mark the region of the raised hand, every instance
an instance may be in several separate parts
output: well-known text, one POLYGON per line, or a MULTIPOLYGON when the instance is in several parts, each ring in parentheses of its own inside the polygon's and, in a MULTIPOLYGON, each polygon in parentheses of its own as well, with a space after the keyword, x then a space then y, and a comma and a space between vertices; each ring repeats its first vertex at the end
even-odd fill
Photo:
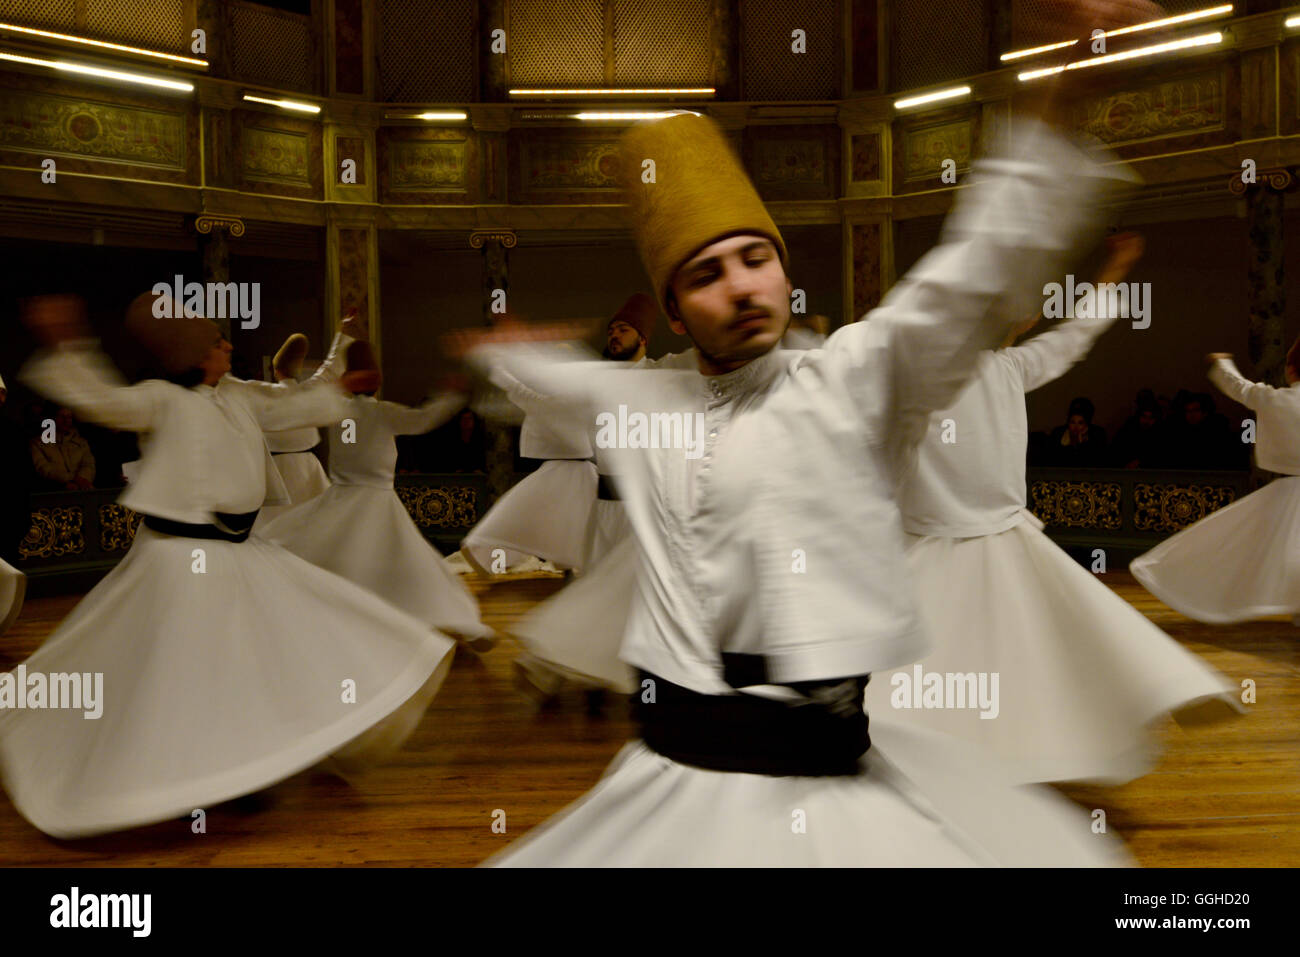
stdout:
POLYGON ((341 332, 346 335, 356 340, 369 341, 368 323, 353 310, 344 316, 341 325, 341 332))

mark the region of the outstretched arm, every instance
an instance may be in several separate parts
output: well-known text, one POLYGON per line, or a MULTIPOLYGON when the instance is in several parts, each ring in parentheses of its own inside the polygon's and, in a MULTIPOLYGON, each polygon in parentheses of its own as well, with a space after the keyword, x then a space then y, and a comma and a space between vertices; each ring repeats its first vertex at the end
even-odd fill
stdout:
POLYGON ((422 434, 440 426, 448 421, 468 403, 468 396, 458 392, 448 392, 432 397, 416 408, 387 401, 379 402, 379 410, 385 422, 394 435, 422 434))
POLYGON ((1025 391, 1029 392, 1058 378, 1086 356, 1096 341, 1117 320, 1119 310, 1111 310, 1101 291, 1108 285, 1122 282, 1133 265, 1142 254, 1144 246, 1142 238, 1133 232, 1109 238, 1110 254, 1096 281, 1097 297, 1092 316, 1081 316, 1061 323, 1020 345, 1001 350, 1001 354, 1015 365, 1021 375, 1025 391))
POLYGON ((73 296, 44 296, 25 301, 21 317, 32 333, 47 347, 24 365, 19 377, 31 389, 70 408, 82 420, 118 429, 141 432, 154 428, 172 385, 153 379, 128 386, 91 336, 85 317, 84 302, 73 296))
POLYGON ((1233 363, 1232 353, 1211 353, 1207 357, 1211 364, 1208 373, 1209 379, 1220 391, 1240 404, 1252 409, 1257 409, 1263 397, 1274 390, 1272 386, 1262 383, 1256 383, 1244 377, 1233 363))

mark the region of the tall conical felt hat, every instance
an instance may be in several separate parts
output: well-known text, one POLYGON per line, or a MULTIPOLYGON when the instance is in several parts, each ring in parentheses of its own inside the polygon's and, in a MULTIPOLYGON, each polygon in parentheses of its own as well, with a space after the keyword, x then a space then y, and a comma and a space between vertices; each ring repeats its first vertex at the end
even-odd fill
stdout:
POLYGON ((349 344, 345 356, 346 372, 367 371, 378 371, 379 367, 376 361, 373 350, 369 342, 358 340, 349 344))
POLYGON ((160 362, 168 374, 180 373, 197 366, 222 338, 220 329, 211 321, 185 309, 165 294, 149 292, 136 297, 128 308, 124 323, 129 332, 160 362))
POLYGON ((608 320, 603 330, 606 334, 610 326, 619 321, 628 323, 645 339, 649 339, 657 321, 659 310, 655 300, 643 293, 635 293, 627 299, 616 314, 608 320))
POLYGON ((295 378, 301 370, 302 364, 309 347, 308 337, 300 333, 294 333, 288 337, 273 358, 272 367, 276 373, 289 378, 295 378))
POLYGON ((784 264, 788 262, 786 246, 775 224, 722 130, 710 119, 692 114, 681 114, 663 120, 640 124, 630 129, 620 140, 620 160, 629 220, 642 260, 662 308, 675 271, 700 249, 728 236, 754 233, 772 239, 784 264), (654 182, 644 182, 644 160, 654 160, 654 182))

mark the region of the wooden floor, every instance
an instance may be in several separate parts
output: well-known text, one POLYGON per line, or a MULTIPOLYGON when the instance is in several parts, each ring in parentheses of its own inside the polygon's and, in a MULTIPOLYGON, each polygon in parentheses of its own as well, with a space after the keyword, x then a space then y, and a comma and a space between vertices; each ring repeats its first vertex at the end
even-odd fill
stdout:
MULTIPOLYGON (((461 651, 449 678, 413 739, 395 762, 353 786, 320 772, 305 772, 256 797, 207 810, 207 834, 192 835, 188 819, 75 843, 52 840, 31 827, 0 794, 0 865, 242 866, 314 865, 474 866, 587 791, 631 731, 619 705, 605 719, 587 717, 582 699, 566 700, 558 710, 542 712, 514 686, 510 663, 518 648, 508 639, 482 659, 461 651), (506 834, 493 833, 493 812, 505 812, 506 834)), ((1084 807, 1105 809, 1110 832, 1120 834, 1140 863, 1147 866, 1295 866, 1300 864, 1300 630, 1281 618, 1228 627, 1203 626, 1182 617, 1152 598, 1126 574, 1109 574, 1103 579, 1169 634, 1237 682, 1250 678, 1257 688, 1257 702, 1239 719, 1188 732, 1169 722, 1160 730, 1167 749, 1157 771, 1123 788, 1060 788, 1084 807)), ((470 577, 488 623, 502 629, 562 584, 555 575, 489 581, 470 577)), ((16 625, 0 641, 0 670, 10 669, 26 658, 76 603, 76 597, 29 601, 16 625)))

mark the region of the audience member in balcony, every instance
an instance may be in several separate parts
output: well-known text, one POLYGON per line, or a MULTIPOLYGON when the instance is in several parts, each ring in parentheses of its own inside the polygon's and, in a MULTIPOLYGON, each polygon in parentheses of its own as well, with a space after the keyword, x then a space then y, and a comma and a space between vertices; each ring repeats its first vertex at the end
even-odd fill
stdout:
POLYGON ((1300 572, 1295 561, 1296 540, 1300 529, 1300 343, 1299 339, 1287 353, 1285 371, 1287 387, 1278 388, 1243 377, 1233 362, 1231 353, 1211 353, 1207 357, 1211 382, 1228 396, 1254 412, 1257 420, 1254 450, 1257 467, 1283 476, 1191 525, 1133 561, 1129 567, 1139 582, 1161 601, 1190 618, 1212 624, 1229 624, 1269 615, 1287 615, 1300 626, 1300 572))
POLYGON ((83 423, 80 430, 89 443, 96 463, 95 488, 121 488, 127 483, 123 470, 123 464, 139 460, 140 454, 137 437, 132 432, 83 423))
POLYGON ((461 472, 484 472, 486 460, 486 430, 483 422, 472 410, 464 409, 454 421, 440 430, 438 436, 442 441, 435 450, 438 459, 437 466, 429 471, 461 472))
POLYGON ((1197 393, 1181 390, 1174 400, 1174 412, 1165 430, 1165 443, 1161 461, 1162 467, 1174 469, 1229 469, 1241 467, 1244 463, 1243 445, 1223 414, 1215 411, 1214 399, 1207 393, 1197 393))
POLYGON ((1046 447, 1048 464, 1064 467, 1102 467, 1106 465, 1106 449, 1107 437, 1105 429, 1093 423, 1095 408, 1093 403, 1085 397, 1076 397, 1069 404, 1066 424, 1054 428, 1046 447))
POLYGON ((88 441, 77 429, 72 410, 60 406, 51 420, 47 417, 42 423, 38 434, 31 439, 30 446, 33 467, 48 489, 85 490, 93 488, 96 471, 95 460, 88 441))
POLYGON ((1135 399, 1136 411, 1117 432, 1112 442, 1110 453, 1110 464, 1115 467, 1130 469, 1159 467, 1164 445, 1164 435, 1159 406, 1153 393, 1148 389, 1141 389, 1135 399))

